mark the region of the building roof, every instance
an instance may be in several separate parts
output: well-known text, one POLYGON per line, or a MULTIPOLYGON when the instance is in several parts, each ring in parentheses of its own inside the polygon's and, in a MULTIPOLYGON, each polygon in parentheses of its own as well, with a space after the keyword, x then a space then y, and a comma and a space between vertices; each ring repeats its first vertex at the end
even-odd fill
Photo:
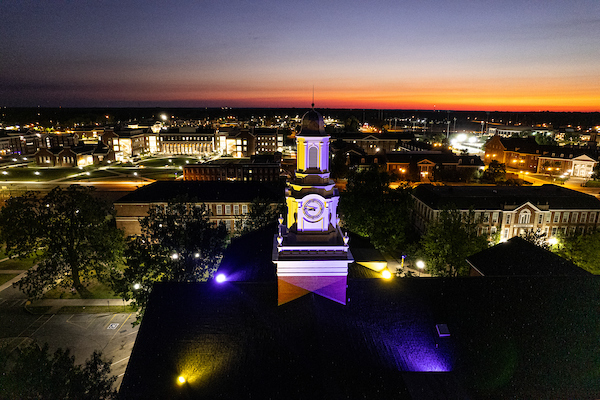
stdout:
POLYGON ((140 328, 120 391, 122 399, 187 398, 255 399, 304 398, 394 399, 499 398, 596 398, 600 390, 600 347, 597 342, 600 332, 600 277, 448 278, 405 278, 388 281, 377 279, 348 279, 348 304, 344 306, 312 293, 278 307, 276 282, 176 283, 156 285, 140 328), (450 333, 449 337, 439 337, 435 327, 445 323, 450 333), (185 384, 177 385, 179 375, 187 379, 185 384))
POLYGON ((182 196, 186 196, 191 199, 195 199, 199 202, 212 202, 216 201, 239 202, 250 202, 256 198, 260 198, 276 202, 282 201, 284 190, 281 184, 270 182, 213 181, 212 181, 158 181, 148 185, 144 186, 124 196, 115 202, 115 204, 124 203, 164 203, 182 196))
POLYGON ((324 121, 322 115, 313 109, 311 109, 303 115, 301 125, 301 129, 297 136, 312 136, 323 137, 328 136, 324 129, 324 121))
POLYGON ((468 257, 467 262, 474 268, 484 276, 583 276, 591 274, 565 259, 549 251, 535 245, 517 236, 512 238, 505 242, 484 250, 468 257))
POLYGON ((468 209, 472 207, 476 210, 494 210, 513 209, 528 202, 534 205, 541 205, 550 209, 565 210, 576 210, 580 209, 589 210, 600 210, 600 200, 590 195, 555 185, 547 184, 540 186, 435 186, 427 184, 422 184, 415 189, 414 196, 433 209, 440 209, 444 207, 454 206, 459 209, 468 209))

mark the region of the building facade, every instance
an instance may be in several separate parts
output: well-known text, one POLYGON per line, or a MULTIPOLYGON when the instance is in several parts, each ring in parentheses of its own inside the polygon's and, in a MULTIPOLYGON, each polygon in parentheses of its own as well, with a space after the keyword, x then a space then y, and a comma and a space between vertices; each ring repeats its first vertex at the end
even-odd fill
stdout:
POLYGON ((571 176, 589 179, 597 162, 590 155, 590 150, 585 148, 560 146, 539 145, 531 138, 503 138, 497 135, 491 138, 485 145, 485 163, 488 164, 494 160, 504 164, 509 168, 527 172, 571 176))
POLYGON ((590 195, 554 185, 532 186, 435 186, 424 184, 417 187, 414 193, 413 221, 419 231, 424 232, 428 223, 436 219, 442 210, 449 207, 455 207, 463 213, 474 212, 480 234, 499 234, 501 240, 507 240, 531 230, 546 234, 547 239, 560 234, 568 234, 590 232, 600 226, 600 200, 590 195))
POLYGON ((207 206, 210 212, 210 221, 216 223, 223 222, 230 232, 236 230, 236 222, 242 220, 245 214, 249 212, 251 203, 256 199, 261 199, 270 203, 274 206, 282 202, 283 198, 281 185, 271 183, 222 181, 210 182, 162 181, 158 181, 149 185, 142 187, 114 202, 116 213, 116 223, 118 228, 123 230, 126 236, 141 234, 140 219, 146 216, 151 206, 158 205, 165 205, 179 197, 185 196, 198 204, 203 204, 207 206))

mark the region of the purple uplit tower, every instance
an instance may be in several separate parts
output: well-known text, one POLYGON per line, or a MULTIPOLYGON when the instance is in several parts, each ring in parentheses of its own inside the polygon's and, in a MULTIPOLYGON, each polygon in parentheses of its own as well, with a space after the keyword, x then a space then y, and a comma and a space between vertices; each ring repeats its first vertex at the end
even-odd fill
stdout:
POLYGON ((274 241, 273 261, 276 265, 278 281, 278 301, 280 305, 312 292, 346 305, 346 294, 348 266, 353 260, 349 248, 347 235, 342 235, 337 214, 339 195, 329 171, 329 135, 325 134, 323 118, 314 108, 303 115, 301 130, 296 136, 297 152, 297 165, 295 177, 286 190, 287 221, 280 218, 279 232, 274 241))

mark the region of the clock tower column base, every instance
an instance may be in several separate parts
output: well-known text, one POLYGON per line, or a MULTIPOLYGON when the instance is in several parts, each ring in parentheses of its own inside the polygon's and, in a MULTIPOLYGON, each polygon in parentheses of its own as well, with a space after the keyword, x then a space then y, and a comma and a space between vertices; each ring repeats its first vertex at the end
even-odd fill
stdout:
POLYGON ((344 305, 346 304, 347 276, 278 276, 278 305, 281 305, 303 296, 311 292, 344 305))

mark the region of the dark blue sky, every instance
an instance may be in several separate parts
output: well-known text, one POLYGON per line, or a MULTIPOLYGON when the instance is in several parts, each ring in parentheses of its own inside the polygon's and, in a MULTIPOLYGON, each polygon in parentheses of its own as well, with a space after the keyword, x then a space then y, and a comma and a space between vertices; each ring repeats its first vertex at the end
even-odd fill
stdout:
POLYGON ((157 106, 305 106, 311 101, 313 84, 318 107, 526 110, 568 110, 597 111, 600 107, 600 0, 551 1, 467 1, 237 1, 51 1, 3 0, 0 4, 0 106, 157 106))

